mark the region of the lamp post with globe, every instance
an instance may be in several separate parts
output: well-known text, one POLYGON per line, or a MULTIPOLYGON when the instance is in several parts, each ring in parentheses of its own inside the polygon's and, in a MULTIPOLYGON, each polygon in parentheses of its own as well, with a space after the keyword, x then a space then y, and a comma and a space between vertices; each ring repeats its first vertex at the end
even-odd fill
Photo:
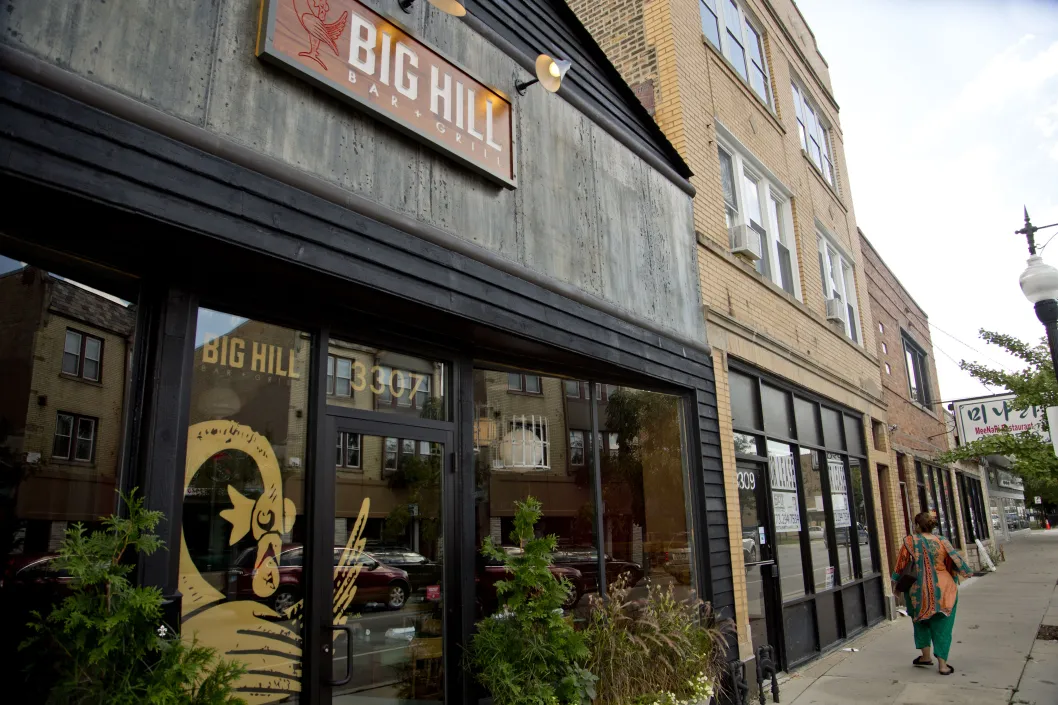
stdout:
POLYGON ((1054 371, 1058 379, 1058 269, 1044 263, 1042 258, 1036 252, 1035 235, 1039 230, 1058 226, 1058 223, 1037 227, 1032 224, 1026 209, 1024 214, 1025 226, 1015 232, 1026 236, 1029 250, 1028 266, 1019 279, 1020 285, 1025 296, 1034 306, 1037 317, 1045 328, 1054 371))

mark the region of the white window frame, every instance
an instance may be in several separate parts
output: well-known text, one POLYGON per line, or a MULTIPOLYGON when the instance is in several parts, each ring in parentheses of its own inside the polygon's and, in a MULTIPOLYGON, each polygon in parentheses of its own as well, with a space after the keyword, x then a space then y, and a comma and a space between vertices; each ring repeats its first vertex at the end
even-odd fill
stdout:
POLYGON ((863 346, 862 325, 855 282, 855 263, 845 250, 837 245, 835 240, 817 224, 817 240, 821 269, 821 278, 824 300, 840 298, 844 304, 842 319, 844 335, 857 345, 863 346), (836 281, 831 272, 835 265, 840 276, 836 281), (853 321, 849 322, 849 310, 851 306, 853 321))
MULTIPOLYGON (((734 173, 735 204, 726 208, 731 227, 738 225, 749 225, 744 191, 746 177, 758 183, 763 230, 762 243, 765 256, 757 263, 757 271, 764 277, 793 295, 798 301, 803 301, 800 281, 798 251, 794 233, 790 192, 777 181, 763 166, 760 162, 741 149, 735 147, 733 139, 725 139, 718 142, 718 149, 730 156, 734 173), (780 238, 783 246, 789 251, 792 291, 784 289, 780 272, 778 243, 780 238), (773 199, 777 205, 778 221, 773 215, 770 205, 773 199)), ((718 131, 725 129, 718 126, 718 131)))
POLYGON ((336 467, 348 469, 354 469, 358 470, 362 469, 362 457, 363 451, 361 434, 341 431, 337 434, 336 456, 340 456, 340 460, 336 457, 337 462, 336 467), (355 445, 351 442, 355 437, 356 462, 351 462, 350 458, 351 454, 350 449, 355 445))
POLYGON ((764 48, 765 32, 760 28, 761 24, 736 0, 699 0, 699 8, 703 39, 724 56, 755 95, 771 109, 774 105, 770 83, 770 73, 764 48), (762 73, 764 96, 753 84, 751 77, 754 67, 762 73), (732 11, 732 4, 737 15, 735 22, 739 30, 738 37, 734 37, 728 24, 729 15, 732 11), (749 56, 750 31, 754 32, 759 53, 757 58, 749 56), (710 28, 716 22, 716 35, 719 39, 719 46, 706 30, 707 23, 710 28), (741 53, 741 62, 733 54, 736 43, 741 53))
POLYGON ((802 149, 823 176, 828 184, 837 189, 835 169, 833 163, 833 154, 830 123, 821 113, 817 103, 806 89, 796 81, 791 80, 792 96, 795 106, 795 117, 802 149))

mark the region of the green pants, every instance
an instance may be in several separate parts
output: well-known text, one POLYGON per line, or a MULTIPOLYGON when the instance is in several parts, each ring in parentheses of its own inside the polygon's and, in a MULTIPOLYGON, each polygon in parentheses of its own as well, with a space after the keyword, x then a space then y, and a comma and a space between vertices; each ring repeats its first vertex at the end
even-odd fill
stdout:
POLYGON ((950 615, 946 616, 939 612, 926 620, 913 622, 915 647, 921 649, 932 646, 936 656, 941 659, 947 660, 952 640, 952 633, 955 621, 958 602, 958 597, 950 615))

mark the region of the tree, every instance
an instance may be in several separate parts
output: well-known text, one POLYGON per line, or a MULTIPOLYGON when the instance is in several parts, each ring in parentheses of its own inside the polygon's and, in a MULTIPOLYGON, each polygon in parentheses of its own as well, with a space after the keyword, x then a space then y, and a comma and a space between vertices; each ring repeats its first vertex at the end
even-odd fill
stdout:
MULTIPOLYGON (((1010 406, 1019 411, 1035 406, 1042 408, 1058 405, 1058 384, 1046 341, 1033 345, 1008 335, 982 330, 979 334, 983 340, 999 347, 1023 362, 1025 368, 1015 372, 998 369, 974 362, 962 361, 959 366, 989 387, 1003 388, 1016 395, 1010 406)), ((1005 432, 982 438, 954 449, 938 458, 944 463, 977 458, 989 455, 1004 455, 1013 459, 1012 471, 1025 481, 1026 496, 1041 496, 1047 504, 1058 504, 1058 461, 1051 443, 1042 439, 1033 430, 1018 433, 1005 432)))

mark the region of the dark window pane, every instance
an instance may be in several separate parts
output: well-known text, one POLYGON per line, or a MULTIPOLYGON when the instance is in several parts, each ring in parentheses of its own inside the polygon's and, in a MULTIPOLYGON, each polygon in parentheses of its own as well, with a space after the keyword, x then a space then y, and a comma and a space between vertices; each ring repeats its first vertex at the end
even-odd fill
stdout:
POLYGON ((844 415, 845 435, 849 453, 857 455, 865 455, 863 440, 863 425, 860 418, 850 415, 844 415))
POLYGON ((791 254, 788 248, 782 242, 776 242, 779 262, 779 270, 781 278, 780 286, 787 292, 792 295, 795 293, 791 254))
POLYGON ((798 439, 803 442, 822 446, 822 439, 820 425, 816 412, 816 404, 802 398, 794 396, 794 406, 797 425, 798 439))
POLYGON ((581 383, 577 381, 567 380, 564 383, 565 392, 567 397, 574 398, 579 398, 581 395, 580 391, 581 383))
POLYGON ((57 414, 56 427, 54 437, 52 453, 53 457, 58 458, 69 459, 71 451, 74 421, 73 416, 64 414, 57 414))
POLYGON ((729 375, 729 381, 733 422, 735 428, 743 428, 763 430, 761 419, 756 380, 732 371, 729 375))
POLYGON ((842 438, 842 424, 841 414, 837 411, 822 405, 821 410, 822 423, 824 434, 824 445, 828 448, 841 449, 845 448, 842 438))
POLYGON ((522 375, 517 373, 508 373, 508 388, 513 391, 522 391, 522 375))
POLYGON ((766 432, 770 435, 791 438, 795 436, 795 431, 789 405, 790 399, 789 393, 770 386, 766 384, 761 385, 762 404, 766 432))

